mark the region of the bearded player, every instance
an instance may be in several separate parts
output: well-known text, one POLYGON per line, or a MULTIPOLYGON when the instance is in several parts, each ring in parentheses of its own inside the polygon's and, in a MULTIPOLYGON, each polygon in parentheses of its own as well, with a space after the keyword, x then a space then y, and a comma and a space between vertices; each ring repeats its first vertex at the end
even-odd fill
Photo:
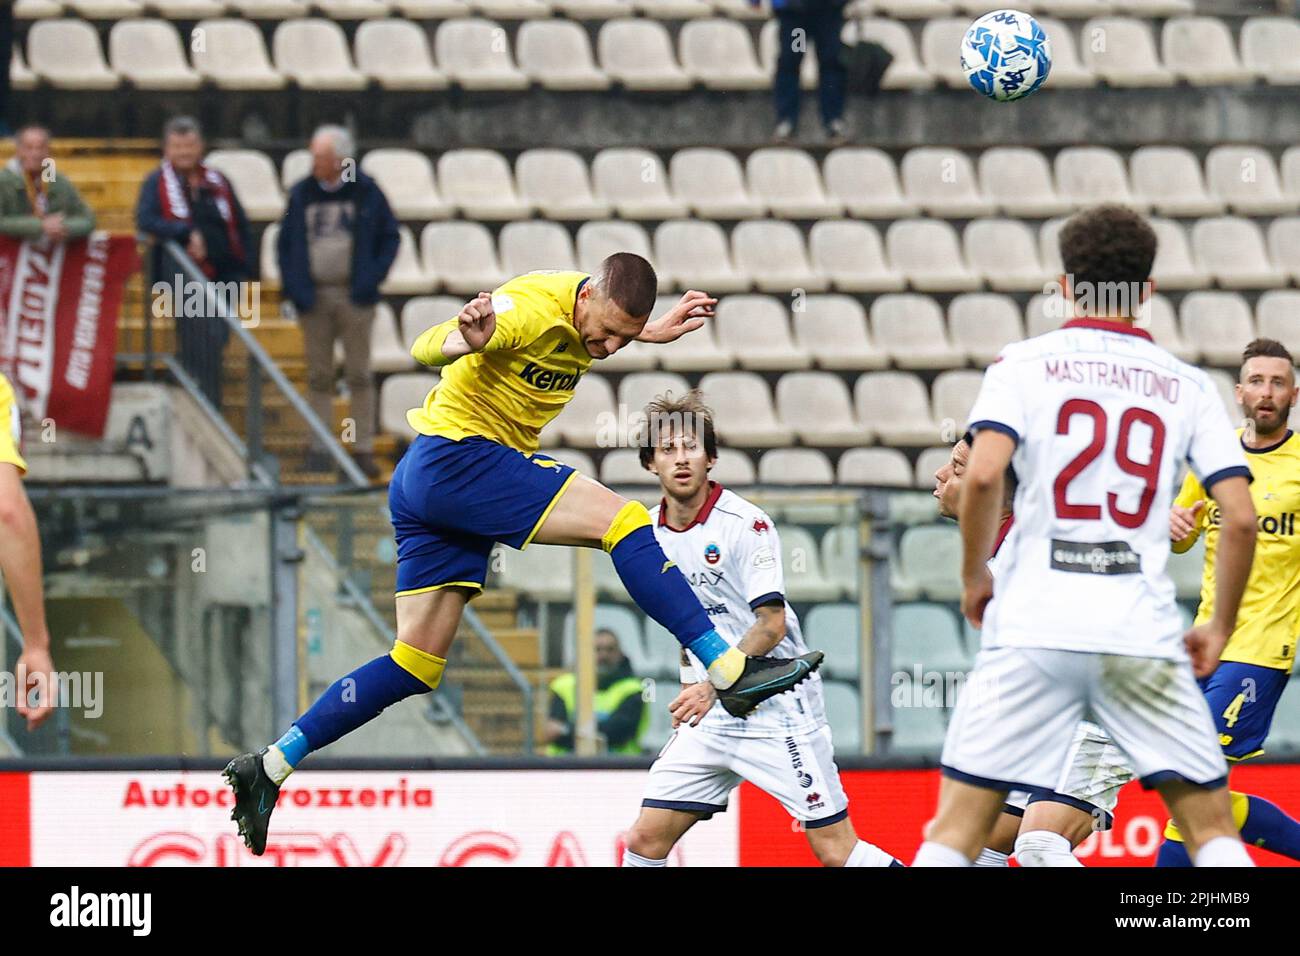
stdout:
MULTIPOLYGON (((1300 614, 1300 537, 1295 526, 1300 509, 1300 439, 1288 427, 1288 417, 1297 395, 1292 355, 1279 341, 1258 338, 1245 348, 1235 395, 1246 416, 1246 425, 1237 431, 1254 479, 1250 491, 1259 517, 1255 557, 1234 631, 1228 641, 1217 669, 1200 683, 1218 731, 1220 744, 1230 765, 1261 755, 1272 719, 1293 667, 1300 614)), ((1201 600, 1196 623, 1204 623, 1213 615, 1216 588, 1215 559, 1219 544, 1220 510, 1193 475, 1188 475, 1170 513, 1170 535, 1174 552, 1185 553, 1203 533, 1206 544, 1201 600)), ((1300 823, 1262 797, 1231 791, 1233 815, 1245 843, 1300 860, 1300 823)), ((1178 827, 1170 822, 1157 857, 1157 866, 1190 866, 1178 827)))
MULTIPOLYGON (((671 849, 693 825, 727 809, 730 793, 745 779, 775 797, 802 826, 814 854, 824 866, 902 866, 891 855, 857 837, 848 813, 825 714, 820 676, 814 676, 791 692, 764 702, 747 717, 734 716, 722 706, 701 662, 692 650, 682 650, 682 693, 669 705, 675 732, 652 765, 640 814, 628 835, 623 866, 665 867, 671 849)), ((651 513, 662 549, 686 574, 721 636, 746 654, 796 660, 807 652, 797 617, 785 600, 780 543, 773 520, 749 501, 708 479, 718 454, 712 416, 697 391, 680 399, 660 396, 646 408, 648 434, 640 450, 641 463, 658 477, 664 499, 651 513)))
POLYGON ((632 340, 666 344, 703 325, 717 300, 691 290, 664 317, 649 322, 658 281, 650 262, 629 252, 605 258, 599 273, 537 272, 520 276, 466 304, 458 316, 424 331, 411 350, 421 364, 442 369, 440 382, 407 418, 418 435, 394 471, 388 494, 397 543, 396 641, 393 650, 337 681, 277 741, 259 753, 241 754, 224 771, 235 794, 233 817, 254 855, 264 852, 269 820, 282 783, 308 753, 322 748, 378 716, 388 705, 437 688, 466 603, 484 589, 491 549, 499 542, 521 550, 532 543, 604 548, 633 600, 702 661, 724 707, 739 716, 806 679, 821 663, 819 651, 786 660, 747 656, 718 633, 686 580, 657 544, 648 510, 537 450, 541 429, 564 408, 591 362, 613 355, 632 340))

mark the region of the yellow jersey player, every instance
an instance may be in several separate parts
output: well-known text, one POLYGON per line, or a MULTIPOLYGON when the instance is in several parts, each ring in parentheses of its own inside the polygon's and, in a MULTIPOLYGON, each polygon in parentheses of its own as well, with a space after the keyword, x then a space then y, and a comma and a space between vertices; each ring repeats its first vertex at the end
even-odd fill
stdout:
POLYGON ((418 434, 393 473, 388 496, 397 544, 396 643, 391 653, 367 663, 330 687, 277 742, 257 754, 240 754, 224 771, 236 797, 232 817, 253 853, 264 853, 269 819, 283 781, 303 757, 365 724, 394 702, 437 688, 466 603, 484 588, 490 551, 499 542, 521 550, 533 542, 605 549, 633 600, 702 661, 724 707, 743 717, 765 699, 793 688, 821 665, 820 652, 780 659, 752 656, 752 643, 733 648, 716 630, 688 582, 657 542, 647 510, 537 450, 541 429, 562 410, 593 361, 611 356, 632 340, 666 344, 703 325, 717 300, 691 290, 665 316, 650 322, 658 281, 650 262, 631 253, 608 256, 597 273, 541 272, 519 276, 467 304, 459 315, 422 333, 411 352, 422 364, 443 369, 440 383, 408 418, 418 434))
MULTIPOLYGON (((1248 422, 1239 432, 1254 479, 1250 489, 1258 516, 1258 537, 1253 566, 1241 604, 1236 627, 1221 655, 1219 667, 1200 683, 1217 726, 1224 754, 1231 763, 1260 755, 1275 711, 1292 669, 1300 617, 1300 537, 1295 530, 1300 507, 1300 438, 1288 428, 1288 417, 1297 395, 1292 356, 1280 342, 1259 338, 1245 347, 1236 395, 1248 422)), ((1203 533, 1207 551, 1197 624, 1212 616, 1216 584, 1214 558, 1218 542, 1219 511, 1194 476, 1188 475, 1170 513, 1172 550, 1185 553, 1203 533)), ((1234 816, 1244 842, 1300 860, 1300 824, 1266 799, 1233 791, 1231 795, 1234 816)), ((1157 858, 1157 866, 1189 866, 1190 862, 1177 828, 1170 822, 1157 858)))
POLYGON ((13 605, 23 640, 23 651, 16 663, 15 674, 19 687, 23 688, 17 707, 19 714, 26 718, 28 730, 33 730, 48 718, 53 709, 55 687, 49 637, 44 608, 41 549, 36 519, 20 480, 27 468, 20 451, 21 434, 19 412, 11 383, 0 373, 0 568, 13 605))

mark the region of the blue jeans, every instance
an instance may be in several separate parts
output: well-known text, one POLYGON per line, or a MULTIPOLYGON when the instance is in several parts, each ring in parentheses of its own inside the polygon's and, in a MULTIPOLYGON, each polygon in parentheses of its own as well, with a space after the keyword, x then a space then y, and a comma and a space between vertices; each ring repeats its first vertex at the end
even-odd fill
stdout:
POLYGON ((821 119, 825 126, 841 118, 844 110, 845 70, 841 61, 841 33, 844 23, 844 6, 834 0, 805 0, 800 9, 778 11, 778 57, 774 85, 775 105, 778 122, 787 121, 796 126, 800 110, 801 91, 799 85, 800 69, 805 49, 811 44, 816 50, 819 70, 821 119))

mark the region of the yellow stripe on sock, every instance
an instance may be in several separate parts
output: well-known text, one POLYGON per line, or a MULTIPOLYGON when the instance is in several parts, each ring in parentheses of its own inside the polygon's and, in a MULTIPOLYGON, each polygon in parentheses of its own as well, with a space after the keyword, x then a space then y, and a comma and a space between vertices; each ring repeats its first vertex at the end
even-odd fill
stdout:
POLYGON ((395 643, 390 655, 398 665, 433 689, 439 685, 446 666, 446 660, 418 649, 399 640, 395 643))
MULTIPOLYGON (((1234 825, 1239 831, 1244 827, 1249 811, 1248 795, 1240 792, 1230 791, 1230 795, 1234 825)), ((1167 823, 1164 833, 1164 838, 1182 843, 1183 839, 1178 829, 1172 820, 1167 823)))
POLYGON ((602 546, 605 552, 611 552, 624 538, 641 528, 650 526, 651 522, 648 510, 639 501, 627 501, 616 515, 602 539, 602 546))

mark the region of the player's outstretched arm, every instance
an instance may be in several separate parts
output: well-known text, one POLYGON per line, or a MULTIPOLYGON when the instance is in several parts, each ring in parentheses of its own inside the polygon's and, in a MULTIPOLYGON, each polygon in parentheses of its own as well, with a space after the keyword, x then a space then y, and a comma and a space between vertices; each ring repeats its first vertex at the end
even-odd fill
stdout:
POLYGON ((1216 592, 1213 617, 1206 623, 1190 630, 1185 639, 1196 677, 1204 677, 1214 671, 1223 648, 1235 628, 1239 606, 1251 569, 1257 536, 1256 514, 1246 477, 1232 476, 1216 482, 1210 492, 1220 507, 1221 515, 1215 569, 1216 592))
POLYGON ((53 668, 44 605, 40 543, 35 516, 21 483, 18 469, 10 464, 0 463, 0 568, 12 599, 19 626, 23 636, 24 649, 17 662, 16 671, 26 689, 34 675, 43 674, 41 692, 34 706, 29 705, 27 693, 20 694, 17 711, 27 719, 28 730, 35 729, 52 713, 54 684, 51 678, 53 668))
POLYGON ((412 347, 411 354, 417 361, 426 366, 435 367, 446 365, 465 355, 483 350, 491 340, 496 330, 496 319, 491 292, 480 292, 474 299, 465 304, 455 318, 426 330, 412 347))
POLYGON ((697 290, 690 290, 684 293, 679 303, 658 319, 647 323, 636 340, 649 343, 662 344, 674 341, 682 336, 703 326, 706 320, 713 317, 717 299, 697 290))
POLYGON ((958 521, 963 543, 962 575, 963 579, 962 613, 974 628, 981 628, 984 610, 993 593, 993 580, 987 566, 992 552, 1001 515, 1005 473, 1015 451, 1015 440, 1001 431, 986 429, 980 431, 971 452, 960 496, 958 521))

